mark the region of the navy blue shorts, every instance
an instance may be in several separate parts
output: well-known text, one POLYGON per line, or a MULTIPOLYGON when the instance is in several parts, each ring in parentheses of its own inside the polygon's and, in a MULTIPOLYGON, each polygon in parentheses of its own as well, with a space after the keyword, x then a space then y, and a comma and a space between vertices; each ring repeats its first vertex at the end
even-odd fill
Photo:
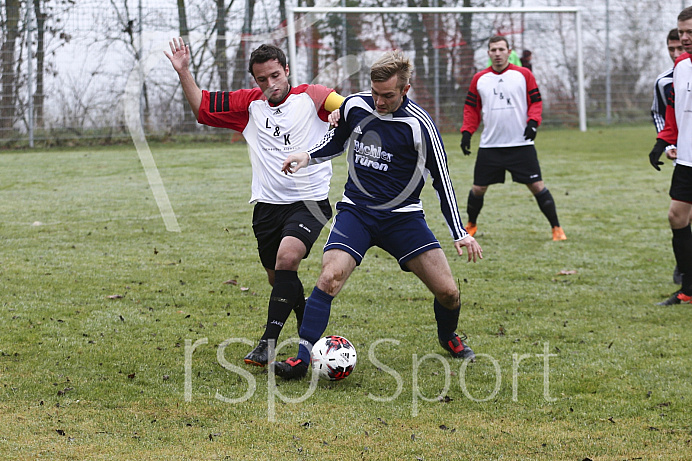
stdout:
POLYGON ((434 248, 442 248, 425 221, 423 211, 405 212, 391 212, 366 209, 339 202, 337 206, 337 211, 324 251, 339 249, 345 251, 351 255, 359 266, 368 248, 378 246, 396 258, 402 270, 407 271, 406 263, 416 256, 434 248))

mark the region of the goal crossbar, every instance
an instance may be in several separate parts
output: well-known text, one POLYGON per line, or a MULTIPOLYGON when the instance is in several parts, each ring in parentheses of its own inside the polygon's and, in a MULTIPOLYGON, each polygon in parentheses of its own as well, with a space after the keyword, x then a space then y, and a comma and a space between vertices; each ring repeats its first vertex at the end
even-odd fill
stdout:
MULTIPOLYGON (((583 57, 582 17, 580 7, 510 7, 506 8, 494 7, 400 7, 394 8, 388 7, 312 7, 286 6, 289 62, 296 63, 296 38, 295 13, 321 13, 344 14, 384 13, 440 14, 447 13, 468 14, 481 13, 485 14, 492 13, 554 13, 575 14, 575 19, 577 58, 577 76, 578 98, 579 127, 582 132, 586 131, 586 113, 583 57)), ((290 78, 293 86, 298 86, 297 73, 291 73, 290 78)))

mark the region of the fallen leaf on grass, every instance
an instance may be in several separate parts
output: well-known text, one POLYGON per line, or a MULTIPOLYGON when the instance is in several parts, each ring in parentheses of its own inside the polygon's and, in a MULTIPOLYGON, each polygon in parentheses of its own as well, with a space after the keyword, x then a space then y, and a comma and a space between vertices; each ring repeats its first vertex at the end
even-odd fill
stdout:
POLYGON ((237 280, 233 279, 232 279, 224 282, 222 283, 225 284, 236 285, 238 284, 237 280))
POLYGON ((116 295, 110 295, 106 297, 109 299, 119 299, 124 298, 124 296, 119 294, 114 294, 116 295))

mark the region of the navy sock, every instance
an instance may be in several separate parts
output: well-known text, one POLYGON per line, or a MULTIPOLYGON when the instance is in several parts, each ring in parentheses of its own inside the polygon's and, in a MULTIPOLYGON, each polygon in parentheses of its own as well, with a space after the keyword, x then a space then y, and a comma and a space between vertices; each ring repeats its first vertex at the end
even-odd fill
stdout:
POLYGON ((306 304, 304 317, 300 331, 300 341, 299 350, 297 358, 302 360, 306 363, 310 362, 312 346, 321 338, 328 325, 332 301, 334 297, 315 287, 306 304))
POLYGON ((455 310, 450 310, 446 308, 436 299, 434 301, 434 310, 437 327, 438 338, 440 341, 445 343, 453 338, 453 337, 458 325, 458 321, 460 313, 460 306, 455 310))
POLYGON ((467 201, 467 210, 469 222, 476 223, 484 202, 484 196, 474 196, 473 191, 469 191, 469 195, 467 201))
POLYGON ((265 340, 272 339, 277 340, 285 322, 289 316, 294 307, 303 296, 303 288, 296 271, 277 270, 275 273, 274 285, 270 297, 265 331, 261 339, 265 340))
POLYGON ((534 196, 536 200, 540 209, 546 217, 550 223, 551 227, 555 227, 559 226, 559 222, 557 214, 556 209, 555 203, 552 195, 548 189, 545 188, 534 196))
POLYGON ((682 290, 685 295, 692 296, 692 229, 689 224, 681 229, 672 229, 673 236, 672 240, 672 244, 675 257, 680 273, 682 273, 682 290))

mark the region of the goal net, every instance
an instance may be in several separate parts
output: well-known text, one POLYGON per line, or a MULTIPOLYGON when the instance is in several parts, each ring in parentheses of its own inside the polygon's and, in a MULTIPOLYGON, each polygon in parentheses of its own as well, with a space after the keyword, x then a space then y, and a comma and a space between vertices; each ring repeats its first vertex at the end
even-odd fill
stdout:
POLYGON ((464 100, 472 77, 476 72, 488 66, 487 39, 495 34, 504 36, 519 58, 528 56, 543 98, 545 123, 578 126, 582 131, 586 129, 580 9, 573 7, 509 8, 374 7, 287 7, 286 29, 290 63, 299 63, 291 66, 292 83, 314 82, 334 87, 344 95, 370 88, 369 67, 385 50, 402 49, 415 64, 410 96, 434 117, 441 131, 452 132, 461 126, 464 100))

